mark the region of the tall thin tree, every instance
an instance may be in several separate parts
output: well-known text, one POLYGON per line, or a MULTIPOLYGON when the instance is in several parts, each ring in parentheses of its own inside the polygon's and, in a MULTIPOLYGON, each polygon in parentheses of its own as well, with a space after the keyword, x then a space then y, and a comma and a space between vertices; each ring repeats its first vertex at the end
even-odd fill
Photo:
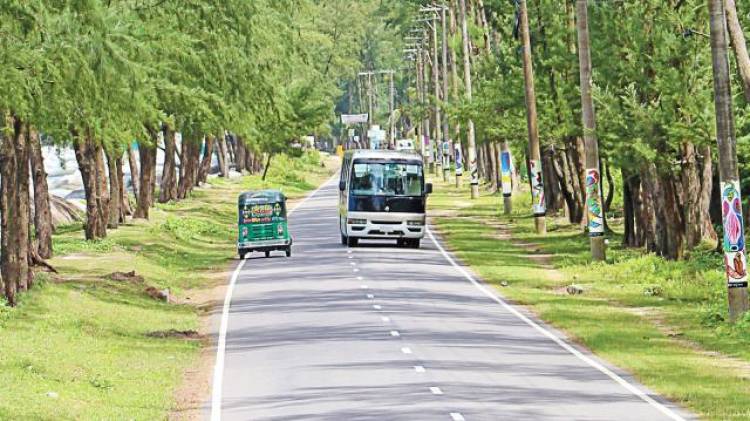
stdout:
POLYGON ((729 315, 731 321, 735 321, 748 310, 748 299, 747 262, 745 248, 744 228, 737 159, 735 126, 732 105, 728 53, 727 30, 723 0, 708 0, 710 19, 710 32, 712 56, 717 138, 719 157, 719 167, 723 230, 723 240, 725 267, 727 276, 729 315))
POLYGON ((592 98, 592 71, 589 33, 587 0, 577 0, 576 8, 577 20, 577 29, 580 81, 585 149, 586 173, 585 189, 588 214, 588 228, 590 239, 591 254, 594 261, 605 261, 605 246, 603 208, 601 190, 601 171, 599 163, 598 141, 596 134, 596 122, 594 106, 592 98))

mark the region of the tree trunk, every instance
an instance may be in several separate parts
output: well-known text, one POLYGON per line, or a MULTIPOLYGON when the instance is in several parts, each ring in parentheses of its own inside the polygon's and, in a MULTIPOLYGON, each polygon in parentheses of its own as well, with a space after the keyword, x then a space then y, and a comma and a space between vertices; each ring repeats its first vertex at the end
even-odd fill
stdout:
POLYGON ((107 227, 111 229, 117 229, 119 225, 122 215, 121 204, 122 196, 120 187, 122 178, 118 178, 118 173, 116 160, 117 152, 105 151, 107 160, 109 184, 109 197, 108 220, 107 227))
POLYGON ((51 212, 49 198, 49 191, 39 135, 35 130, 29 130, 30 161, 34 188, 34 219, 36 246, 38 255, 43 259, 47 259, 51 258, 53 253, 52 246, 52 234, 54 230, 52 222, 51 212))
POLYGON ((130 144, 129 143, 127 149, 129 166, 131 178, 131 183, 134 197, 137 203, 139 196, 140 173, 136 155, 130 144))
MULTIPOLYGON (((176 152, 175 133, 166 123, 163 127, 163 133, 165 149, 165 156, 158 203, 165 203, 177 199, 177 184, 176 163, 175 156, 176 152)), ((181 160, 181 165, 184 165, 184 161, 181 160)))
MULTIPOLYGON (((134 214, 134 218, 149 219, 149 209, 153 201, 154 192, 153 188, 155 179, 156 163, 156 146, 144 143, 139 143, 140 171, 138 197, 136 209, 134 214)), ((151 132, 152 141, 156 142, 156 132, 151 132)))
POLYGON ((98 226, 100 230, 98 234, 100 238, 105 238, 107 234, 106 231, 109 221, 109 207, 110 197, 107 173, 107 167, 105 163, 105 157, 104 150, 100 142, 96 142, 95 151, 96 177, 98 194, 101 199, 97 204, 99 212, 98 215, 100 222, 98 226))
POLYGON ((239 173, 243 173, 245 169, 246 165, 246 159, 247 155, 245 146, 242 138, 236 136, 235 155, 235 159, 236 169, 239 173))
POLYGON ((219 170, 219 175, 222 177, 228 177, 227 151, 226 142, 223 136, 221 136, 216 138, 217 149, 219 170))
POLYGON ((86 209, 85 238, 88 240, 94 240, 106 237, 106 226, 107 220, 104 216, 106 206, 102 194, 102 179, 104 179, 106 189, 106 175, 99 172, 101 168, 99 166, 97 158, 97 152, 101 152, 92 138, 88 129, 84 135, 76 136, 73 143, 76 157, 85 192, 86 200, 86 209))
POLYGON ((26 132, 27 127, 18 119, 5 114, 6 126, 12 129, 0 134, 0 214, 1 221, 0 234, 0 273, 5 297, 9 305, 14 306, 17 302, 17 292, 26 290, 29 284, 30 273, 28 264, 29 244, 29 216, 30 212, 29 191, 29 150, 26 132))
POLYGON ((727 24, 733 50, 737 64, 737 68, 741 79, 746 102, 750 102, 750 57, 748 54, 745 37, 739 21, 738 14, 736 9, 735 0, 723 0, 725 7, 727 24))
POLYGON ((710 196, 712 188, 712 167, 710 153, 710 148, 701 148, 705 155, 699 159, 696 149, 692 143, 687 142, 682 145, 683 164, 681 177, 682 185, 683 201, 682 205, 684 218, 685 244, 688 249, 692 249, 705 241, 710 242, 716 241, 717 237, 710 220, 710 196))
POLYGON ((204 153, 198 169, 196 183, 205 183, 209 172, 213 153, 214 141, 213 136, 206 136, 205 140, 205 144, 204 153))
POLYGON ((124 181, 123 158, 121 154, 115 159, 116 172, 119 188, 118 194, 120 198, 119 223, 126 223, 126 217, 131 216, 133 211, 130 206, 129 195, 124 181))
POLYGON ((201 145, 193 140, 184 140, 183 144, 181 162, 182 162, 180 183, 178 189, 178 199, 184 199, 189 195, 197 184, 197 176, 201 145))
POLYGON ((623 246, 628 247, 638 247, 636 232, 635 201, 637 194, 631 187, 633 185, 633 181, 628 175, 627 171, 623 168, 621 169, 623 184, 623 203, 624 223, 623 246))
POLYGON ((555 214, 562 210, 566 203, 565 196, 562 191, 561 181, 556 171, 554 162, 555 150, 554 146, 547 146, 542 148, 542 159, 543 179, 547 181, 544 183, 545 195, 545 199, 547 210, 550 214, 555 214))
POLYGON ((274 154, 270 153, 268 155, 266 164, 264 170, 263 169, 262 180, 265 181, 266 179, 267 173, 270 166, 271 160, 273 155, 274 154))
POLYGON ((639 199, 636 204, 636 220, 638 223, 638 242, 641 246, 645 246, 648 251, 656 251, 656 218, 654 202, 655 202, 656 190, 655 169, 653 164, 648 164, 641 169, 639 193, 639 199))

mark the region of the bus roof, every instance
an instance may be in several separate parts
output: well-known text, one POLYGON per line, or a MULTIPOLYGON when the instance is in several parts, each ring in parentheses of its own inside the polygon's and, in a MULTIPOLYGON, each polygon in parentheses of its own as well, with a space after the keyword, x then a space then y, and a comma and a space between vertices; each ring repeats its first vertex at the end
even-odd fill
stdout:
POLYGON ((422 156, 415 152, 411 151, 381 150, 370 150, 363 149, 359 150, 350 150, 345 153, 345 157, 349 159, 381 159, 386 160, 390 159, 413 160, 418 160, 422 161, 422 156))

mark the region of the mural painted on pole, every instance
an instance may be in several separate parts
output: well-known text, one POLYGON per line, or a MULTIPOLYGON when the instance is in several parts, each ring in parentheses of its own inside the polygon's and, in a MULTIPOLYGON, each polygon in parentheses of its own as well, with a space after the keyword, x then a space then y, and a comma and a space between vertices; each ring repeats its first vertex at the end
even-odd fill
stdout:
POLYGON ((588 212, 588 227, 590 236, 595 237, 604 235, 604 228, 603 207, 600 189, 601 183, 601 176, 598 169, 587 169, 585 182, 587 210, 588 212))
POLYGON ((509 151, 503 151, 500 158, 501 162, 501 180, 503 193, 504 197, 511 197, 512 193, 512 168, 511 155, 509 151))
POLYGON ((476 158, 470 161, 469 171, 470 170, 471 181, 470 181, 472 185, 479 185, 478 174, 477 162, 476 158))
POLYGON ((462 176, 463 170, 462 154, 460 144, 456 143, 458 144, 455 144, 455 168, 456 176, 462 176))
POLYGON ((542 169, 542 165, 540 160, 530 160, 530 172, 531 180, 530 180, 532 195, 532 209, 535 216, 544 216, 546 213, 545 197, 543 180, 542 169))
POLYGON ((747 278, 747 263, 745 251, 744 224, 742 212, 740 189, 739 181, 735 181, 721 182, 723 229, 723 243, 725 255, 725 263, 728 285, 730 287, 745 287, 748 285, 747 278))

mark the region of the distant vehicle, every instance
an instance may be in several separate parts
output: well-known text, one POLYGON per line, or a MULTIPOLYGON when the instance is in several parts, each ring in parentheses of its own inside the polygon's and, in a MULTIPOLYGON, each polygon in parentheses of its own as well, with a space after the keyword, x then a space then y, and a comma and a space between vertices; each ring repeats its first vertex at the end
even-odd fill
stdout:
POLYGON ((409 151, 414 152, 416 151, 414 141, 411 139, 400 139, 396 141, 396 150, 399 151, 409 151))
POLYGON ((418 248, 425 233, 425 214, 426 198, 432 191, 432 185, 424 182, 423 159, 417 153, 410 152, 379 150, 356 150, 346 152, 343 159, 339 188, 339 225, 342 244, 352 247, 357 245, 360 239, 395 239, 398 245, 418 248))
POLYGON ((264 252, 266 257, 270 257, 270 252, 276 250, 285 251, 287 257, 291 256, 292 239, 288 230, 286 207, 286 198, 279 190, 263 190, 259 191, 242 193, 238 199, 238 240, 237 245, 239 257, 244 258, 246 254, 256 251, 264 252))

